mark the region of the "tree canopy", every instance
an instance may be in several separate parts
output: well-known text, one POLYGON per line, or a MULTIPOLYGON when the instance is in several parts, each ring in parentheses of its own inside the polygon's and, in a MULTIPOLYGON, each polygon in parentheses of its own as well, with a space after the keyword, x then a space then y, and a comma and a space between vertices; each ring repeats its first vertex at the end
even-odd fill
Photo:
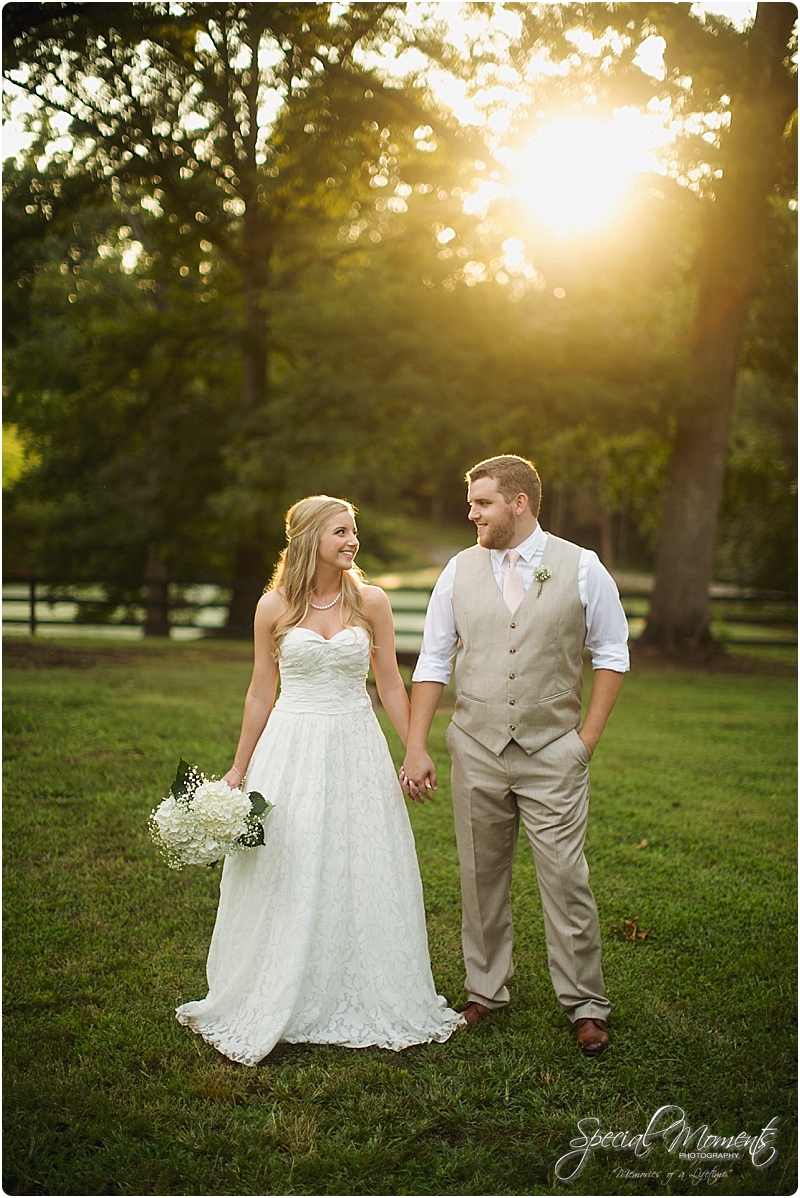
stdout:
POLYGON ((703 645, 708 637, 707 589, 714 566, 730 578, 784 587, 796 460, 791 448, 796 329, 793 80, 787 53, 793 22, 790 5, 761 5, 751 28, 693 15, 687 5, 514 5, 494 24, 492 5, 464 6, 480 18, 458 54, 435 20, 411 27, 404 5, 202 4, 7 4, 5 76, 37 98, 37 141, 4 178, 7 416, 28 459, 8 493, 9 556, 18 569, 101 576, 134 589, 154 552, 174 577, 226 576, 235 584, 230 631, 244 631, 280 543, 284 507, 310 490, 343 491, 370 510, 427 510, 439 518, 459 509, 464 467, 490 452, 522 452, 541 464, 549 526, 597 544, 608 563, 659 554, 651 639, 667 646, 703 645), (563 234, 532 214, 509 184, 514 153, 546 118, 577 112, 599 123, 620 105, 669 104, 681 128, 665 174, 637 175, 605 232, 563 234), (430 89, 433 67, 495 98, 502 80, 516 79, 514 122, 461 125, 430 89), (417 73, 389 76, 379 66, 384 48, 417 53, 417 73), (637 57, 647 39, 663 38, 663 79, 643 71, 637 57))

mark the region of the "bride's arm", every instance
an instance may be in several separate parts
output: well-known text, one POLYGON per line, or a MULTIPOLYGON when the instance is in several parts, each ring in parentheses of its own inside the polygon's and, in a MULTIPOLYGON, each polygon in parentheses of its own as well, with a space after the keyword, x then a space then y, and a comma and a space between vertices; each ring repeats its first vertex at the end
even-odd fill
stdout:
POLYGON ((407 742, 410 706, 406 690, 399 672, 395 651, 394 628, 391 606, 385 593, 379 587, 369 587, 365 589, 363 611, 373 630, 372 664, 380 700, 404 746, 407 742))
POLYGON ((278 666, 272 655, 272 628, 283 607, 282 600, 273 592, 269 592, 260 599, 256 609, 254 625, 254 669, 246 698, 241 732, 232 768, 222 778, 233 788, 238 787, 245 775, 251 756, 264 729, 274 704, 278 677, 278 666))

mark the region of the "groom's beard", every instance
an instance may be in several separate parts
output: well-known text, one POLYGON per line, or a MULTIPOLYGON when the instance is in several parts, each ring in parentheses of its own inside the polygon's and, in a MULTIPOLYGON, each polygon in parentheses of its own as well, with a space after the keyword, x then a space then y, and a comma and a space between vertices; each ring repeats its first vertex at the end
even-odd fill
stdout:
POLYGON ((509 548, 515 536, 516 524, 513 509, 511 509, 504 520, 496 522, 490 525, 486 525, 482 528, 476 528, 479 544, 486 549, 504 550, 509 548))

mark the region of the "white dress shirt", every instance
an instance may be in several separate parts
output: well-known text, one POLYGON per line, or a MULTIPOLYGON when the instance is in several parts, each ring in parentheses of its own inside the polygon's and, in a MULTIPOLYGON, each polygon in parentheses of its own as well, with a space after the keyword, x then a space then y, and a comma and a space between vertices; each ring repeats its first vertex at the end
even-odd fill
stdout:
MULTIPOLYGON (((581 549, 577 580, 579 597, 585 611, 586 629, 585 645, 590 649, 593 669, 609 669, 623 673, 629 670, 628 625, 615 582, 593 550, 581 549)), ((421 652, 413 676, 413 682, 433 681, 445 684, 449 683, 453 660, 459 641, 452 600, 457 561, 454 556, 448 563, 436 583, 428 605, 421 652)), ((520 556, 517 566, 526 592, 534 579, 534 572, 541 562, 548 534, 538 526, 525 541, 515 547, 520 556)), ((504 575, 508 567, 507 550, 490 550, 493 576, 502 595, 504 575)))

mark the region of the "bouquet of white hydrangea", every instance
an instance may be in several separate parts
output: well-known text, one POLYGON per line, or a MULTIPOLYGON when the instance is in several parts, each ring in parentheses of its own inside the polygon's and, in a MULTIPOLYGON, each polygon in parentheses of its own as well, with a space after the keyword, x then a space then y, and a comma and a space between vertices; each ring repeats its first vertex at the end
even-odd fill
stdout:
POLYGON ((205 777, 196 766, 190 765, 181 759, 169 794, 150 814, 148 825, 153 840, 171 868, 180 869, 187 865, 214 865, 223 857, 264 843, 263 819, 273 807, 257 792, 246 793, 240 789, 233 789, 223 780, 205 777))

